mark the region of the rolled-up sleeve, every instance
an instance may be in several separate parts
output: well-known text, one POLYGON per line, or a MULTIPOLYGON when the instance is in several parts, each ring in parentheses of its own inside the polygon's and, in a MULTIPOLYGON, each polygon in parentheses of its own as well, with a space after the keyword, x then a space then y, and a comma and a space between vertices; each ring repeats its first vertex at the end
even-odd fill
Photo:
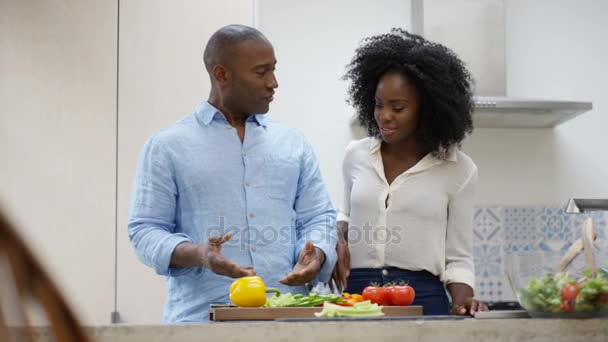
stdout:
POLYGON ((317 277, 318 282, 328 283, 337 258, 336 253, 337 234, 336 229, 336 212, 332 204, 321 176, 317 160, 311 145, 305 142, 305 145, 301 165, 295 204, 296 218, 296 239, 295 258, 297 259, 306 242, 310 241, 325 253, 325 261, 317 277))
POLYGON ((446 260, 445 283, 463 283, 469 285, 473 290, 475 285, 474 264, 472 253, 473 234, 472 229, 473 210, 478 173, 475 166, 467 177, 459 190, 451 196, 448 207, 448 219, 446 239, 446 260))
POLYGON ((153 136, 146 143, 140 156, 133 184, 128 228, 129 238, 139 259, 145 264, 154 269, 158 275, 176 276, 182 274, 187 273, 189 269, 170 268, 171 257, 178 244, 192 241, 187 235, 176 231, 175 217, 177 190, 171 158, 163 144, 153 136))

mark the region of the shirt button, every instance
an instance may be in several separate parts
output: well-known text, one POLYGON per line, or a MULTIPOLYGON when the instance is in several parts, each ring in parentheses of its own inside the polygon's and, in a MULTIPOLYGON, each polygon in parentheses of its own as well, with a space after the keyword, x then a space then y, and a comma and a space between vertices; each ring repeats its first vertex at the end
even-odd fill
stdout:
POLYGON ((244 151, 243 156, 244 157, 248 156, 247 155, 244 151))
POLYGON ((255 216, 255 214, 251 213, 249 215, 250 218, 254 218, 255 216))
POLYGON ((383 268, 382 273, 384 276, 385 276, 389 274, 388 270, 384 269, 383 268))
POLYGON ((256 247, 254 246, 252 246, 251 249, 252 252, 255 252, 256 251, 256 247))
POLYGON ((249 181, 248 183, 247 181, 245 184, 246 187, 249 187, 250 185, 249 181))

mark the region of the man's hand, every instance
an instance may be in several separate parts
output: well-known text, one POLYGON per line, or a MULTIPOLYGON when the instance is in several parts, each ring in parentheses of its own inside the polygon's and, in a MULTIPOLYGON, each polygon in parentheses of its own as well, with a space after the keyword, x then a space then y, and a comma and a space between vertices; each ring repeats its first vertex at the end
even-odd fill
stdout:
POLYGON ((200 244, 197 249, 200 257, 200 263, 214 272, 214 273, 235 278, 255 275, 255 271, 252 266, 246 267, 242 267, 221 255, 221 245, 231 238, 231 233, 228 233, 222 237, 214 237, 210 238, 205 242, 200 244))
POLYGON ((473 298, 474 297, 470 297, 466 299, 461 303, 455 303, 452 305, 451 314, 454 315, 469 315, 474 316, 476 312, 481 311, 488 311, 488 308, 486 304, 473 298))
POLYGON ((311 241, 307 241, 306 244, 300 253, 298 260, 292 272, 291 272, 285 277, 280 280, 280 282, 286 285, 295 286, 303 285, 316 277, 320 270, 321 266, 325 260, 325 255, 321 250, 313 245, 311 241))
POLYGON ((221 245, 231 238, 231 232, 223 236, 210 238, 206 241, 200 244, 195 244, 188 242, 181 243, 175 249, 172 255, 171 260, 170 267, 182 268, 191 267, 202 265, 208 268, 215 273, 235 278, 244 276, 255 275, 255 270, 251 267, 242 267, 231 261, 221 255, 221 245))
POLYGON ((332 292, 334 291, 334 283, 337 291, 341 293, 346 289, 347 285, 347 280, 350 274, 350 254, 348 244, 344 239, 340 239, 336 247, 337 255, 337 262, 332 273, 331 278, 329 282, 329 286, 332 292))

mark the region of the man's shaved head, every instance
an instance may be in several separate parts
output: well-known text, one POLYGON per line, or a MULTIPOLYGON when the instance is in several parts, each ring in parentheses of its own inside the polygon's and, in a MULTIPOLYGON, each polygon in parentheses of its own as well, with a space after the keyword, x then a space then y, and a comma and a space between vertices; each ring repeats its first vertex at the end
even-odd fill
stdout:
POLYGON ((277 63, 272 45, 262 33, 254 28, 242 25, 228 25, 215 32, 210 38, 204 52, 204 63, 209 74, 211 86, 209 102, 222 111, 232 113, 241 117, 268 112, 270 103, 273 99, 274 90, 279 86, 274 74, 276 63, 277 63))
POLYGON ((207 44, 204 51, 204 61, 206 70, 211 74, 214 65, 219 64, 230 64, 230 49, 240 43, 249 40, 254 40, 258 39, 267 40, 263 34, 258 30, 248 26, 234 24, 236 25, 228 25, 221 28, 212 35, 207 44))

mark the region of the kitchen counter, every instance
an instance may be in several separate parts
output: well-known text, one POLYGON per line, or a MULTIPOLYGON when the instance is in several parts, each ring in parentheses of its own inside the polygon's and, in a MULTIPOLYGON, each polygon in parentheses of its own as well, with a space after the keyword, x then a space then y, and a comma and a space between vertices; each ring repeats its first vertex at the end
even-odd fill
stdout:
MULTIPOLYGON (((266 341, 349 341, 353 340, 370 341, 433 341, 460 341, 464 342, 483 341, 534 341, 539 342, 572 341, 608 341, 608 319, 572 320, 542 319, 467 319, 465 320, 425 320, 381 321, 275 322, 220 322, 205 324, 179 325, 131 325, 121 324, 86 328, 91 333, 95 341, 121 342, 134 341, 159 342, 186 341, 199 341, 208 340, 225 342, 247 340, 266 341)), ((36 328, 37 341, 50 341, 47 328, 36 328)))

